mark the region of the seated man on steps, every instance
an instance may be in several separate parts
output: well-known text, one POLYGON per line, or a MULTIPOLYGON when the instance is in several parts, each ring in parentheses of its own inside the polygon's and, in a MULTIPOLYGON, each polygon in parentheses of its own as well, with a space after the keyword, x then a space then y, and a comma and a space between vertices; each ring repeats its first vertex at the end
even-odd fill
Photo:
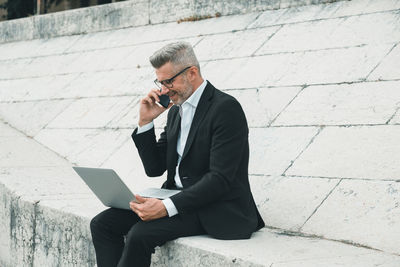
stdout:
POLYGON ((251 237, 252 233, 263 227, 264 223, 257 209, 250 190, 248 175, 249 147, 247 122, 243 111, 237 100, 215 88, 210 82, 203 79, 200 71, 200 67, 191 45, 185 42, 170 43, 154 53, 149 60, 155 69, 156 83, 160 89, 153 89, 140 101, 139 122, 132 135, 148 177, 160 176, 167 170, 167 179, 162 188, 171 189, 182 189, 182 191, 168 199, 162 200, 137 196, 138 203, 130 202, 131 211, 111 208, 97 215, 91 222, 91 229, 98 267, 135 267, 150 266, 152 253, 156 247, 162 245, 166 242, 181 237, 206 234, 219 239, 246 239, 251 237), (158 140, 155 135, 153 120, 169 108, 167 123, 158 140), (167 94, 172 101, 166 109, 157 103, 161 94, 167 94))

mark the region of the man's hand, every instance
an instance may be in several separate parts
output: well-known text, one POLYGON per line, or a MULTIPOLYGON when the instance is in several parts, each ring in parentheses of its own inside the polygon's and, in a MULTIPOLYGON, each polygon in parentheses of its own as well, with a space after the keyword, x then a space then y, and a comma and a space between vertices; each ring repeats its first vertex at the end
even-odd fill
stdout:
POLYGON ((130 208, 144 221, 148 221, 164 217, 168 215, 167 211, 162 201, 158 199, 154 198, 144 198, 138 195, 135 195, 137 202, 131 201, 130 204, 130 208))
MULTIPOLYGON (((163 112, 166 110, 166 108, 163 107, 157 103, 155 103, 160 101, 159 97, 162 93, 160 91, 156 89, 152 89, 148 94, 147 96, 142 99, 141 99, 140 103, 139 116, 139 126, 142 126, 153 121, 156 118, 163 112)), ((167 109, 171 107, 174 103, 170 103, 167 109)))

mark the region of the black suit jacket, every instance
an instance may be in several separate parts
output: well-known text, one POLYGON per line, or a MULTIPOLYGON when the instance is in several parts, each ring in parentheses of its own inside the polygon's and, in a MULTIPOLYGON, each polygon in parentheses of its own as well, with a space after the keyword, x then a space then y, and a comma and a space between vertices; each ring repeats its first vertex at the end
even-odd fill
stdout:
MULTIPOLYGON (((248 126, 243 110, 236 99, 220 91, 208 82, 198 104, 189 133, 180 164, 179 171, 183 186, 183 191, 171 198, 181 216, 193 212, 197 212, 201 222, 207 233, 216 238, 223 239, 240 239, 249 238, 254 231, 264 227, 264 223, 257 209, 250 190, 248 175, 249 147, 248 140, 248 126)), ((170 189, 176 188, 174 179, 178 156, 177 151, 177 140, 180 129, 180 118, 178 106, 172 106, 168 113, 167 125, 157 142, 154 129, 140 134, 136 134, 137 129, 133 132, 132 136, 141 158, 147 175, 151 177, 162 175, 166 170, 168 171, 167 180, 162 187, 170 189)))

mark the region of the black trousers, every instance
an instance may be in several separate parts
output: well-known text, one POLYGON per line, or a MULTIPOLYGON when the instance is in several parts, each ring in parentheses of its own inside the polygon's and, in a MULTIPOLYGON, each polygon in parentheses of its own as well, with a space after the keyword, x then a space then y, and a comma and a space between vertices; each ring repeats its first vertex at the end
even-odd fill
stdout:
POLYGON ((151 254, 155 252, 155 247, 163 245, 166 242, 180 237, 206 234, 196 213, 188 214, 184 216, 176 215, 172 217, 166 217, 151 221, 146 222, 142 221, 133 211, 111 208, 102 212, 93 218, 90 224, 93 242, 95 248, 97 264, 98 267, 146 267, 150 266, 151 260, 151 254))

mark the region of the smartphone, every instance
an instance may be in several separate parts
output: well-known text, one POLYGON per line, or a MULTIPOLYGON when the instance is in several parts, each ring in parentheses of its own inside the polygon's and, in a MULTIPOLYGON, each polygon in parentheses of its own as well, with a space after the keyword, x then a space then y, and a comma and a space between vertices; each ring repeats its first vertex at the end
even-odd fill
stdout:
POLYGON ((170 104, 170 99, 168 95, 160 95, 159 97, 160 101, 157 103, 160 103, 164 108, 168 108, 169 102, 170 104))

